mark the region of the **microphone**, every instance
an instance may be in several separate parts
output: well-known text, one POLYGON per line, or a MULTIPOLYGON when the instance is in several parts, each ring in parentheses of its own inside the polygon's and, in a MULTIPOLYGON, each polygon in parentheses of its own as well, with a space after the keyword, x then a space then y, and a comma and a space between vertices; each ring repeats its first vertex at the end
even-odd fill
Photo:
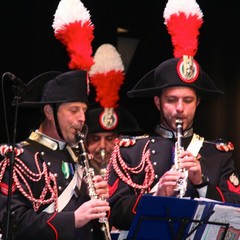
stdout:
POLYGON ((26 88, 26 84, 19 78, 12 73, 10 72, 6 72, 5 75, 12 83, 13 85, 17 86, 21 89, 25 89, 26 88))

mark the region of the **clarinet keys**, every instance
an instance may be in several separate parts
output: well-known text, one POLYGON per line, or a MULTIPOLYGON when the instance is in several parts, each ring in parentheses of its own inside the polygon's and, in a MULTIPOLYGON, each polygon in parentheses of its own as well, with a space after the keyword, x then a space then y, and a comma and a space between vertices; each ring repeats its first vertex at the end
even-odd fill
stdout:
POLYGON ((186 191, 187 187, 188 171, 186 169, 182 168, 179 167, 179 161, 180 163, 179 156, 179 155, 184 149, 182 141, 183 135, 183 123, 182 119, 176 119, 176 136, 174 162, 174 167, 176 171, 180 171, 183 175, 183 177, 181 177, 178 179, 176 188, 174 190, 178 192, 179 192, 178 197, 181 198, 184 196, 186 191))

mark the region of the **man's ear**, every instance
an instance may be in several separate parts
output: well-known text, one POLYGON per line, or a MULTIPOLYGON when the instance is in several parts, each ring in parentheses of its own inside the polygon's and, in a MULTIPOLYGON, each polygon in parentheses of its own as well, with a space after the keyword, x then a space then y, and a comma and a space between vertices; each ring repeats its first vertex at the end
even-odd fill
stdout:
POLYGON ((158 96, 154 96, 154 101, 155 105, 160 112, 160 97, 158 96))
POLYGON ((201 100, 202 99, 198 97, 197 100, 197 106, 200 104, 201 100))
POLYGON ((53 111, 52 107, 48 104, 46 105, 45 105, 43 109, 44 111, 44 113, 47 119, 52 119, 53 117, 53 111))

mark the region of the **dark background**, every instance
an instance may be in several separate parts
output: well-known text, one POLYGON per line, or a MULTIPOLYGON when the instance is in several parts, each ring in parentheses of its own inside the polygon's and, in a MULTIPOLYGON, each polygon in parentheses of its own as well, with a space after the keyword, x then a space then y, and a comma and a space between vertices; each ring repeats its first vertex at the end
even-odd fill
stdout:
MULTIPOLYGON (((91 14, 91 20, 95 27, 93 45, 93 53, 102 43, 110 43, 117 47, 122 57, 126 71, 126 77, 120 92, 121 99, 119 103, 129 109, 138 120, 143 130, 149 132, 153 129, 158 119, 158 114, 153 105, 152 99, 130 99, 126 98, 126 92, 131 89, 142 76, 166 59, 173 57, 173 50, 170 38, 164 24, 163 13, 167 0, 138 1, 134 0, 85 0, 82 1, 91 14), (127 33, 118 33, 117 28, 129 29, 127 33)), ((225 92, 224 96, 208 103, 203 102, 199 108, 194 126, 196 132, 209 139, 224 138, 232 141, 235 147, 234 157, 236 162, 236 166, 240 169, 240 142, 239 135, 240 109, 239 105, 240 99, 239 95, 240 87, 240 67, 239 48, 240 17, 239 10, 240 4, 238 0, 225 1, 221 0, 197 0, 204 15, 204 22, 200 30, 198 51, 195 58, 212 78, 218 87, 225 92)), ((53 17, 58 5, 59 1, 53 0, 32 1, 28 0, 2 0, 0 11, 0 72, 1 76, 6 72, 12 72, 26 83, 39 74, 52 70, 58 70, 63 71, 68 70, 68 63, 69 59, 64 46, 55 39, 52 27, 53 17)), ((14 96, 10 82, 5 79, 1 85, 1 103, 0 132, 1 142, 11 141, 14 129, 15 108, 11 106, 14 96), (4 118, 4 99, 7 115, 7 122, 4 118), (7 123, 9 130, 9 137, 8 137, 5 125, 7 123)), ((40 115, 36 109, 19 109, 17 116, 16 140, 20 141, 28 136, 29 129, 38 127, 40 115)), ((94 90, 89 98, 94 101, 94 90)))

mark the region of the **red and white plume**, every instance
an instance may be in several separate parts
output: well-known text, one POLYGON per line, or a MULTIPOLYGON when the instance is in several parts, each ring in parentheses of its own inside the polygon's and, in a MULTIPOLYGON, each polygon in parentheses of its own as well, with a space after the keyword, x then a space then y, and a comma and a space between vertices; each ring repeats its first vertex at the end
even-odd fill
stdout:
POLYGON ((92 41, 94 37, 93 33, 94 29, 94 26, 91 21, 89 12, 80 0, 61 0, 58 5, 58 6, 54 15, 53 27, 55 36, 58 40, 64 44, 67 50, 68 54, 70 58, 69 67, 71 69, 76 69, 89 70, 93 64, 92 49, 92 41))
POLYGON ((121 58, 119 54, 114 46, 110 44, 102 44, 97 50, 94 56, 94 63, 89 71, 90 83, 95 87, 96 91, 96 101, 99 102, 102 107, 107 108, 113 108, 117 107, 117 103, 119 99, 119 91, 125 77, 123 63, 121 58))
POLYGON ((194 57, 197 51, 198 45, 199 28, 200 28, 203 22, 203 14, 199 6, 195 0, 169 0, 165 8, 164 13, 164 17, 166 26, 168 31, 171 36, 172 42, 174 49, 174 57, 178 58, 184 55, 190 56, 194 57))

